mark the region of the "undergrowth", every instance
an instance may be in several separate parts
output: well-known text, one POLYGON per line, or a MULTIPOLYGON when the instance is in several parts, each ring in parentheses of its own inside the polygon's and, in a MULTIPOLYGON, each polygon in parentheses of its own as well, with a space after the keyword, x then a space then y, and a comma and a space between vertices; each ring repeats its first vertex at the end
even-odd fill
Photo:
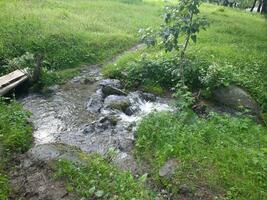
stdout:
POLYGON ((125 172, 121 171, 100 156, 96 154, 94 154, 83 156, 87 163, 82 166, 77 166, 69 161, 62 160, 57 163, 56 172, 56 177, 65 179, 67 186, 67 191, 76 193, 80 199, 102 199, 117 200, 140 199, 147 200, 154 199, 154 194, 149 190, 145 188, 146 175, 142 176, 136 180, 130 172, 125 172))
POLYGON ((12 100, 8 103, 1 99, 0 100, 0 199, 5 200, 8 198, 9 190, 9 184, 8 177, 5 171, 7 166, 10 161, 11 157, 16 153, 22 153, 29 149, 32 141, 32 126, 28 122, 29 113, 23 110, 21 105, 12 100))

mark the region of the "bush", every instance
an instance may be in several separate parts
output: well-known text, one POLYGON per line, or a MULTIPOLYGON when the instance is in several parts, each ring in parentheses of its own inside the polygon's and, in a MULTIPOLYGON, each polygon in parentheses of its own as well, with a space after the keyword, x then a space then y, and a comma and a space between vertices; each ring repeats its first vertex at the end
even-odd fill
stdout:
POLYGON ((0 75, 6 75, 4 74, 9 73, 18 69, 23 69, 28 68, 26 69, 32 70, 34 66, 35 62, 34 59, 34 55, 28 52, 26 52, 26 53, 20 56, 9 60, 9 59, 5 61, 6 64, 1 67, 0 70, 0 75))

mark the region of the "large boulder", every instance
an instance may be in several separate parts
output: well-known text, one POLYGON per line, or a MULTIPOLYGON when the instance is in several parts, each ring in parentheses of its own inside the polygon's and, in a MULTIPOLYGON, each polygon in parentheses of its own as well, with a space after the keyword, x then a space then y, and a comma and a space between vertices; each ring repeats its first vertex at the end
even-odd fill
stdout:
POLYGON ((108 85, 104 85, 106 86, 102 86, 102 90, 103 94, 105 97, 111 95, 122 95, 126 96, 127 94, 123 91, 121 89, 108 85))
POLYGON ((131 104, 129 98, 125 97, 126 96, 111 95, 107 97, 106 98, 104 102, 104 107, 107 108, 116 109, 121 111, 125 111, 130 105, 131 104))
POLYGON ((248 109, 253 113, 258 115, 260 111, 260 110, 255 100, 251 97, 249 93, 248 93, 243 89, 242 88, 235 85, 229 85, 231 86, 223 87, 219 88, 213 91, 213 96, 216 101, 217 102, 224 105, 237 110, 244 109, 248 109))
POLYGON ((23 164, 25 165, 25 166, 30 163, 27 161, 31 161, 31 163, 42 161, 44 162, 48 162, 53 160, 64 159, 71 161, 78 164, 82 164, 85 162, 79 157, 81 150, 77 148, 63 144, 59 144, 54 143, 56 144, 47 144, 37 145, 30 149, 26 154, 28 159, 23 160, 27 162, 23 164))
POLYGON ((122 89, 122 85, 120 81, 116 79, 105 79, 103 80, 98 84, 103 87, 107 86, 111 86, 119 89, 122 89))

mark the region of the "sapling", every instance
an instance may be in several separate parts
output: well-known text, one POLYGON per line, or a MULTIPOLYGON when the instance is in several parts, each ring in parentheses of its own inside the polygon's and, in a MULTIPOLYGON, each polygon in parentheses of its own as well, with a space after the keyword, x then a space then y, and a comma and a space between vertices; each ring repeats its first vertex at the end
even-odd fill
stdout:
POLYGON ((175 56, 178 61, 179 67, 172 71, 176 77, 177 75, 178 81, 176 88, 176 92, 173 96, 178 96, 181 100, 179 104, 180 108, 187 107, 192 104, 193 98, 191 92, 189 92, 185 82, 184 68, 186 67, 187 59, 186 53, 191 39, 195 44, 197 41, 197 36, 198 32, 202 29, 206 29, 208 23, 205 17, 199 17, 200 10, 199 9, 200 4, 200 0, 181 0, 174 5, 166 6, 164 12, 164 22, 157 32, 150 28, 140 30, 142 42, 146 43, 147 45, 152 46, 158 45, 163 48, 167 52, 176 51, 175 56))
POLYGON ((155 31, 150 28, 140 30, 142 43, 143 42, 150 46, 151 45, 153 46, 158 45, 164 48, 168 52, 175 51, 177 52, 176 56, 179 61, 179 68, 174 71, 180 79, 182 84, 185 84, 184 70, 186 63, 186 52, 188 48, 191 39, 195 44, 197 40, 197 34, 201 29, 205 29, 208 24, 206 18, 202 17, 199 17, 199 12, 200 0, 180 0, 177 4, 168 6, 165 7, 164 14, 164 22, 158 31, 155 31))

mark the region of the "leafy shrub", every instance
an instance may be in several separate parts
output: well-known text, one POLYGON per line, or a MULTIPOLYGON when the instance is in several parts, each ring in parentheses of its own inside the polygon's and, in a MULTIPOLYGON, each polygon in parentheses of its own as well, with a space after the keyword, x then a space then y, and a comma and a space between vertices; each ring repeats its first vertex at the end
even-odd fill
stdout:
POLYGON ((134 87, 140 85, 146 85, 147 82, 150 81, 160 85, 162 87, 168 88, 172 87, 174 82, 175 78, 172 73, 172 70, 175 66, 175 59, 166 59, 162 58, 152 59, 143 58, 138 62, 132 62, 128 68, 128 72, 126 72, 127 76, 127 83, 129 87, 134 87))
POLYGON ((211 90, 215 88, 217 88, 221 86, 228 86, 236 80, 234 71, 234 67, 231 65, 227 65, 227 64, 222 67, 218 64, 216 63, 214 63, 207 68, 206 69, 202 68, 199 69, 199 73, 198 78, 199 76, 200 81, 206 89, 211 90))
POLYGON ((8 60, 4 61, 7 63, 1 67, 0 70, 0 75, 4 75, 5 74, 13 71, 19 69, 26 69, 24 68, 32 69, 34 65, 35 61, 34 60, 34 55, 28 52, 26 52, 26 53, 19 57, 18 57, 8 60))
POLYGON ((227 116, 221 116, 214 114, 207 119, 200 119, 193 115, 175 115, 168 113, 156 113, 149 116, 141 122, 137 130, 136 153, 139 159, 148 161, 152 170, 152 179, 161 184, 175 194, 180 185, 186 184, 195 188, 206 185, 208 190, 212 189, 214 193, 220 195, 223 190, 225 199, 249 199, 254 200, 267 198, 267 175, 267 153, 266 149, 267 135, 267 129, 246 118, 239 118, 227 116), (167 160, 173 158, 178 159, 179 166, 174 174, 169 178, 159 177, 158 172, 160 168, 167 160))
POLYGON ((61 78, 58 74, 51 70, 49 70, 46 68, 42 68, 41 77, 39 81, 39 83, 41 87, 45 87, 53 85, 57 83, 60 83, 61 82, 61 78))
POLYGON ((130 172, 122 172, 102 158, 101 156, 95 154, 83 156, 87 163, 83 166, 79 167, 75 165, 69 161, 62 160, 57 163, 56 172, 56 177, 61 177, 65 179, 67 183, 67 188, 69 192, 75 192, 82 199, 116 199, 120 200, 133 199, 138 199, 147 200, 154 199, 152 192, 146 189, 144 183, 146 179, 146 175, 142 176, 137 180, 132 176, 130 172))

